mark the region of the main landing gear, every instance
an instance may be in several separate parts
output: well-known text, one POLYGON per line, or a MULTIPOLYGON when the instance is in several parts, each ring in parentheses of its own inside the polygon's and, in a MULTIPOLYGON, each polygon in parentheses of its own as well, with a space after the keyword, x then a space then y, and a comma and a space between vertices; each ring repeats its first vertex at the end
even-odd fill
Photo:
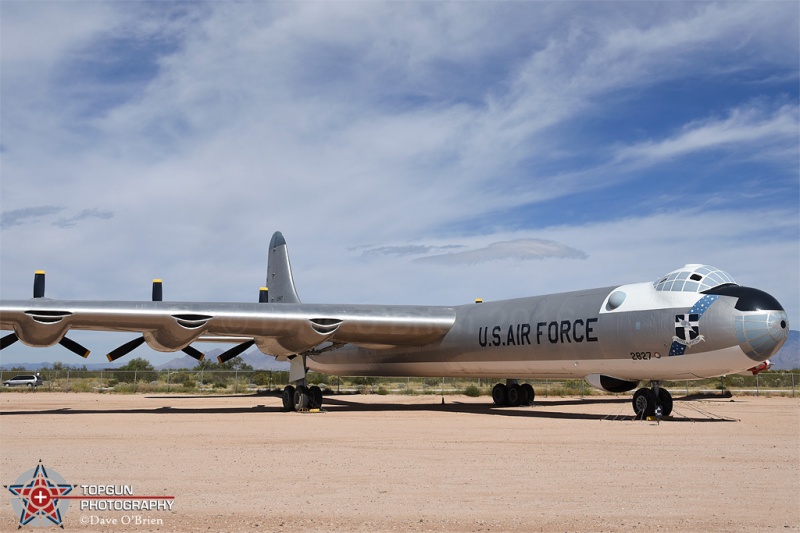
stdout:
POLYGON ((284 389, 282 395, 283 408, 287 411, 301 411, 307 409, 318 409, 322 407, 323 398, 321 389, 317 386, 306 387, 305 385, 298 385, 296 388, 291 385, 287 385, 284 389))
POLYGON ((492 397, 496 406, 518 406, 523 405, 528 406, 533 404, 535 396, 534 388, 529 383, 518 384, 517 380, 510 379, 504 384, 500 383, 495 385, 492 391, 492 397))
POLYGON ((641 388, 634 394, 632 402, 633 408, 637 418, 645 418, 653 416, 666 417, 671 414, 673 407, 673 400, 671 394, 667 390, 660 387, 657 381, 651 382, 652 388, 641 388))

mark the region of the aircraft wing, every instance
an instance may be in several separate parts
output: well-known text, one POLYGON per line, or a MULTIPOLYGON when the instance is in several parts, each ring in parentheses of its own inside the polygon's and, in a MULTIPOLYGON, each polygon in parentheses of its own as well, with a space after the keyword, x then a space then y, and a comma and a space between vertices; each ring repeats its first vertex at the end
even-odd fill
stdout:
POLYGON ((29 300, 3 302, 0 312, 0 328, 15 332, 3 338, 3 347, 17 340, 31 346, 49 346, 59 343, 81 355, 80 345, 64 337, 70 329, 142 333, 141 340, 134 339, 129 349, 114 352, 113 360, 146 341, 151 348, 161 351, 185 350, 193 342, 205 339, 220 341, 229 337, 233 343, 252 338, 248 345, 256 344, 262 352, 281 358, 308 351, 326 342, 374 347, 425 345, 441 339, 454 324, 456 312, 451 307, 412 306, 338 305, 290 303, 208 303, 152 302, 105 302, 63 301, 36 298, 29 300))

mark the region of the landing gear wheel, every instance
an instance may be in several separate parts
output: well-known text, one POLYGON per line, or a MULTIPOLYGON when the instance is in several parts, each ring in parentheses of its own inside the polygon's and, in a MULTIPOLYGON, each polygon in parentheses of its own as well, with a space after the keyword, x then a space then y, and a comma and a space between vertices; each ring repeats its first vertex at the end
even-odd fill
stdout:
POLYGON ((508 405, 513 406, 518 406, 522 403, 525 398, 525 393, 518 384, 513 384, 507 387, 507 395, 508 405))
POLYGON ((641 388, 634 394, 632 402, 634 411, 637 418, 645 418, 655 415, 656 403, 656 397, 652 389, 646 388, 641 388))
POLYGON ((298 411, 308 408, 310 401, 310 397, 308 389, 304 386, 301 385, 296 388, 294 395, 294 409, 298 411))
POLYGON ((521 385, 520 386, 524 394, 524 398, 521 404, 528 406, 533 405, 535 394, 533 387, 530 384, 526 383, 521 385))
POLYGON ((283 389, 282 397, 283 407, 285 411, 294 411, 294 401, 295 389, 292 385, 288 385, 283 389))
POLYGON ((503 383, 497 383, 493 388, 492 392, 492 396, 494 403, 498 406, 502 406, 506 405, 507 399, 507 394, 508 388, 503 383))
POLYGON ((660 403, 662 410, 662 416, 665 417, 669 416, 671 414, 673 407, 673 400, 671 395, 668 390, 659 387, 658 394, 658 403, 660 403))
POLYGON ((316 386, 309 387, 309 393, 311 400, 310 408, 322 408, 323 396, 320 387, 316 386))

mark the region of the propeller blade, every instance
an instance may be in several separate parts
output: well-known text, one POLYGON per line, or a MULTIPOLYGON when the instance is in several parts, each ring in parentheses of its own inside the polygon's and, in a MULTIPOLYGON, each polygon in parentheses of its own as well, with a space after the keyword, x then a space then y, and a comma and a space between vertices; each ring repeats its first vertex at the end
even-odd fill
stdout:
POLYGON ((184 348, 183 347, 182 351, 193 358, 197 360, 198 362, 203 360, 205 355, 201 352, 191 346, 188 346, 184 348))
POLYGON ((0 350, 4 349, 11 345, 19 340, 15 332, 5 336, 0 339, 0 350))
POLYGON ((35 273, 33 289, 33 298, 43 298, 45 294, 45 271, 41 270, 37 270, 35 273))
POLYGON ((110 362, 112 362, 127 354, 135 349, 144 343, 145 341, 143 336, 134 339, 126 343, 115 349, 111 352, 107 354, 107 357, 110 362))
POLYGON ((249 348, 255 344, 255 340, 250 340, 234 347, 224 352, 218 356, 218 362, 222 364, 230 360, 239 355, 249 348))
POLYGON ((78 343, 64 336, 59 342, 62 346, 82 357, 87 358, 90 352, 90 351, 78 343))
POLYGON ((163 284, 161 279, 154 279, 152 283, 152 301, 156 302, 157 301, 162 301, 163 297, 163 284))

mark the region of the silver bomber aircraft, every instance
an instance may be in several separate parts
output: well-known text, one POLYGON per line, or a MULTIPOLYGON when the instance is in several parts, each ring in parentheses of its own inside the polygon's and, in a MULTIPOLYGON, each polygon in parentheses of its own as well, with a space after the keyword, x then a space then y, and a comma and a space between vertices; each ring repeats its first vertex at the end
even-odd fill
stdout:
POLYGON ((307 370, 342 376, 385 376, 498 378, 505 381, 494 385, 492 397, 497 406, 532 405, 534 389, 523 379, 584 379, 593 386, 609 392, 630 392, 642 381, 650 383, 634 393, 632 404, 637 417, 671 414, 672 396, 659 384, 663 381, 701 379, 768 367, 767 360, 784 344, 789 331, 787 315, 777 300, 763 291, 738 285, 728 273, 706 265, 687 265, 651 282, 451 307, 421 306, 302 304, 296 293, 285 238, 277 231, 270 240, 266 287, 261 289, 258 303, 194 303, 162 301, 160 280, 154 280, 152 302, 61 301, 44 298, 44 272, 36 272, 33 300, 0 301, 0 329, 14 331, 1 338, 0 350, 18 341, 37 348, 59 344, 84 357, 90 352, 65 336, 71 329, 140 333, 107 355, 112 362, 146 342, 153 349, 164 352, 183 350, 200 361, 204 355, 190 344, 203 341, 237 343, 217 358, 225 363, 254 345, 265 354, 290 362, 290 385, 283 390, 283 405, 287 411, 318 407, 323 403, 319 387, 306 387, 307 370))

